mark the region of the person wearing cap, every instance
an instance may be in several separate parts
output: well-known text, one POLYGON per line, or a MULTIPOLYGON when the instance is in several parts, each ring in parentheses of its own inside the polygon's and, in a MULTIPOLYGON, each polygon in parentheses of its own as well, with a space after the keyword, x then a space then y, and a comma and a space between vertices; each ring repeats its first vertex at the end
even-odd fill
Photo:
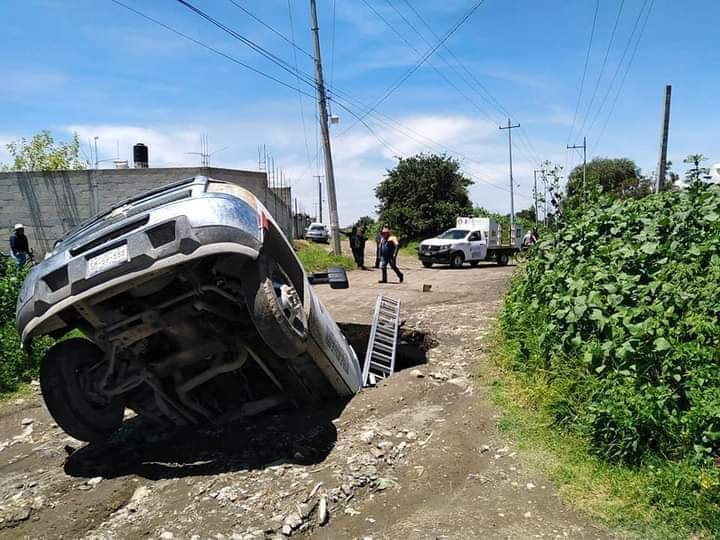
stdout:
POLYGON ((396 236, 392 235, 391 230, 385 225, 381 231, 380 251, 381 259, 381 266, 382 278, 378 283, 387 283, 387 268, 388 262, 396 274, 401 284, 404 280, 404 275, 398 268, 396 262, 397 255, 399 248, 399 242, 396 236))
POLYGON ((11 256, 18 266, 23 266, 30 256, 30 252, 28 240, 24 233, 24 226, 21 224, 15 224, 14 230, 9 239, 11 252, 11 256))

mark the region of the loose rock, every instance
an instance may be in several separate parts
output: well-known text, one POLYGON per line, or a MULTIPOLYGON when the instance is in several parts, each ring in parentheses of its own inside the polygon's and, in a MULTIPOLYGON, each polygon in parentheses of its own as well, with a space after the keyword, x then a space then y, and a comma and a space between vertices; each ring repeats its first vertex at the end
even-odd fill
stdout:
POLYGON ((320 497, 318 508, 318 521, 321 526, 327 523, 329 517, 329 513, 327 505, 327 497, 324 495, 320 497))

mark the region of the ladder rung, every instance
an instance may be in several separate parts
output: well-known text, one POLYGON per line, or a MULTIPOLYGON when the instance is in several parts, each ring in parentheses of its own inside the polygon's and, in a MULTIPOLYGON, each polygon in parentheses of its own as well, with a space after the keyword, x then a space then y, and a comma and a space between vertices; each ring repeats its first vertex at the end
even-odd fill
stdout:
POLYGON ((383 343, 376 341, 375 345, 373 347, 373 351, 378 350, 380 350, 386 352, 390 355, 392 353, 394 349, 391 345, 383 343))
POLYGON ((392 355, 388 354, 376 350, 372 350, 372 357, 376 357, 390 361, 392 360, 392 355))
POLYGON ((390 370, 388 366, 386 366, 382 365, 375 362, 371 361, 371 367, 377 369, 384 371, 382 372, 388 372, 389 374, 390 370))

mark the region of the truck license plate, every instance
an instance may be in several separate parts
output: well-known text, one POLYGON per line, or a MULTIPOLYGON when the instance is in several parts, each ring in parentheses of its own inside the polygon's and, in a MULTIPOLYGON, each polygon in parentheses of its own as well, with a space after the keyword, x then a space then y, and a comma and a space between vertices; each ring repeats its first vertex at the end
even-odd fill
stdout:
POLYGON ((128 260, 128 251, 127 244, 122 245, 89 259, 87 263, 86 277, 90 277, 119 265, 128 260))

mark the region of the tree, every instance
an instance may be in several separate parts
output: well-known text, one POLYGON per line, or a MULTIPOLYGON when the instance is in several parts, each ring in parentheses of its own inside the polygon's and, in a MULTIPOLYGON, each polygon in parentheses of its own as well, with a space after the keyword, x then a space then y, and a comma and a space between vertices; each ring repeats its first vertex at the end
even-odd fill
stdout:
POLYGON ((78 134, 74 133, 71 142, 56 142, 48 130, 43 130, 42 132, 34 135, 29 141, 24 138, 8 143, 6 147, 13 159, 13 164, 2 164, 2 171, 52 171, 86 169, 86 163, 79 159, 80 144, 78 134))
POLYGON ((363 230, 367 232, 371 230, 371 227, 375 226, 375 221, 372 217, 368 216, 362 216, 355 222, 354 226, 356 226, 359 230, 363 230))
POLYGON ((376 186, 375 192, 379 202, 378 207, 379 221, 388 224, 405 238, 421 238, 430 236, 454 225, 457 216, 468 216, 472 214, 473 208, 468 193, 468 188, 473 182, 461 173, 459 163, 446 155, 420 154, 409 158, 400 158, 396 167, 387 171, 387 177, 376 186))
POLYGON ((695 166, 685 172, 685 180, 688 185, 692 185, 697 183, 702 182, 703 178, 709 174, 709 169, 699 167, 700 163, 705 161, 708 159, 702 154, 690 154, 682 161, 685 163, 692 164, 695 166))
POLYGON ((582 208, 586 201, 591 201, 601 194, 607 195, 617 199, 638 198, 650 194, 652 190, 652 185, 650 180, 641 176, 640 170, 632 160, 625 158, 614 159, 604 158, 596 158, 587 163, 585 183, 583 180, 583 166, 579 165, 570 172, 566 188, 566 196, 563 206, 564 210, 582 208))

